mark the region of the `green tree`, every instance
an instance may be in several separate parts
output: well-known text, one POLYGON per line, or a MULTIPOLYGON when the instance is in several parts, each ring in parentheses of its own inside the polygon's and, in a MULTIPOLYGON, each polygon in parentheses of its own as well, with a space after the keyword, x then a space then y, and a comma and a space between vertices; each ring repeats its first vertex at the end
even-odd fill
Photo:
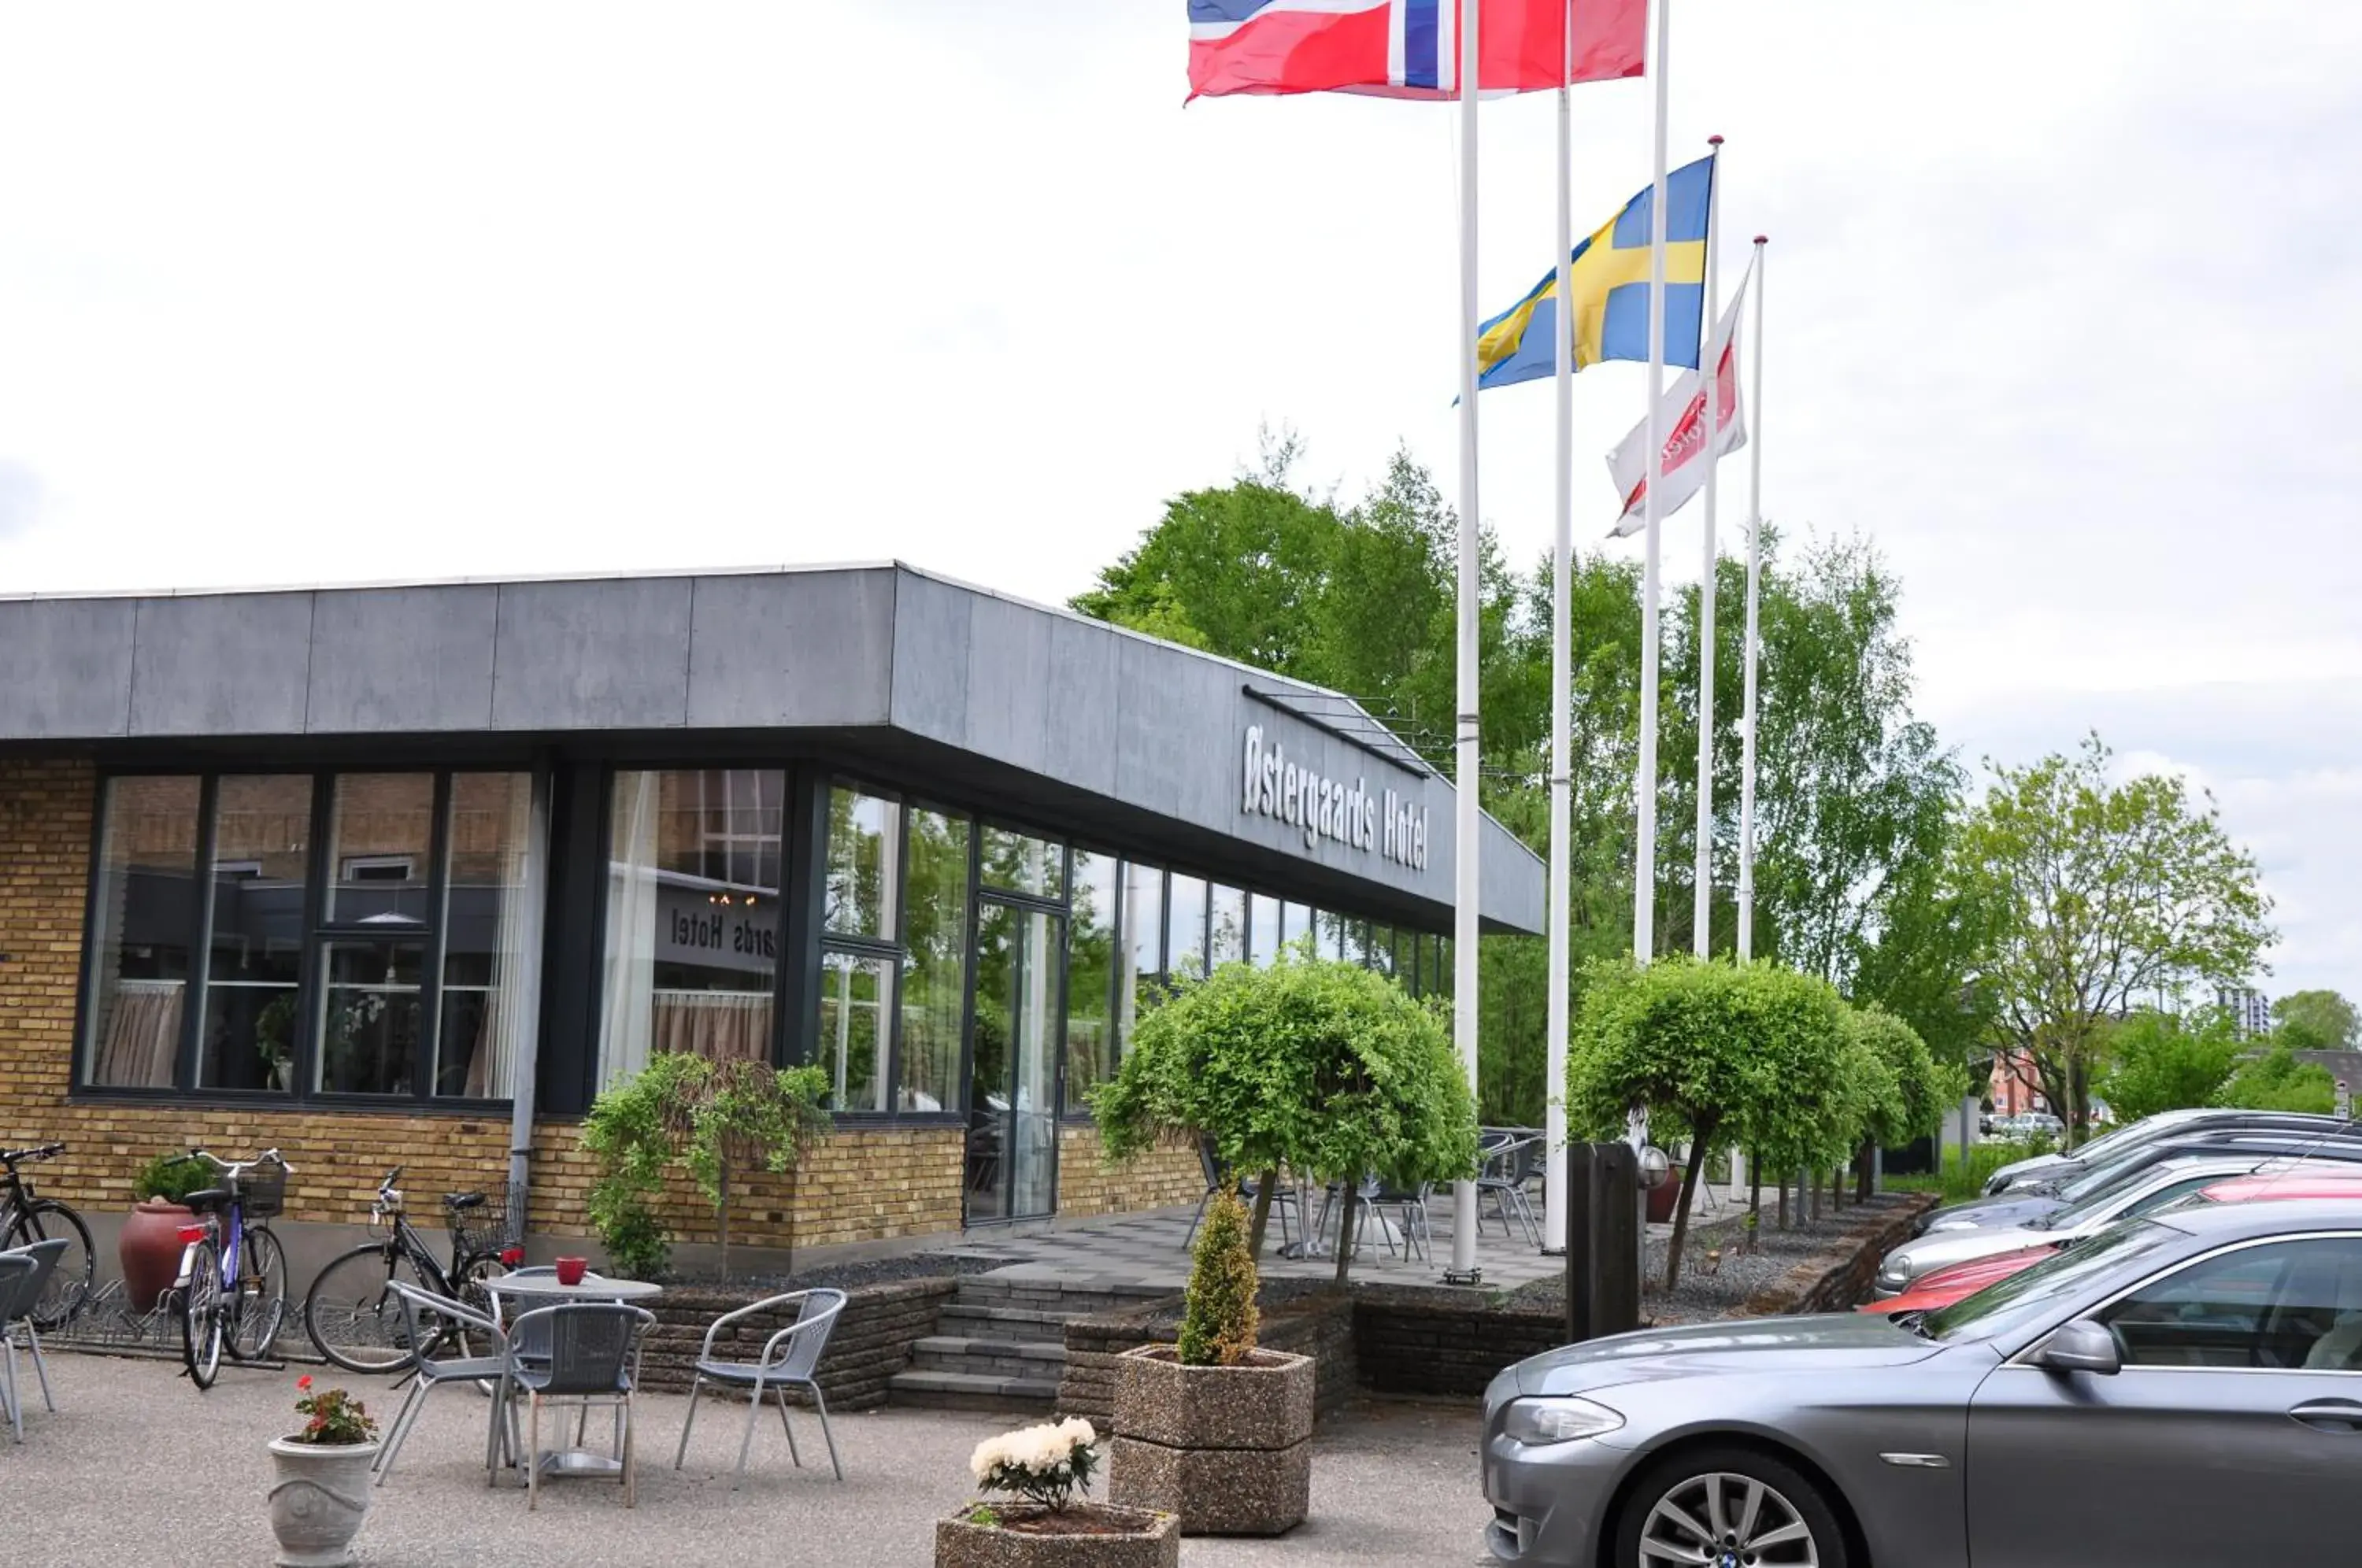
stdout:
POLYGON ((2309 989, 2291 993, 2271 1004, 2277 1037, 2294 1050, 2353 1050, 2362 1043, 2362 1021, 2353 1004, 2334 989, 2309 989))
POLYGON ((2217 1101, 2222 1105, 2249 1110, 2329 1113, 2334 1110, 2334 1081, 2329 1071, 2317 1064, 2299 1062, 2286 1044, 2276 1044, 2260 1055, 2243 1061, 2224 1086, 2217 1101))
MULTIPOLYGON (((1279 1168, 1356 1183, 1370 1174, 1400 1187, 1473 1176, 1478 1160, 1476 1110, 1440 1010, 1410 997, 1388 978, 1352 964, 1313 958, 1293 946, 1270 968, 1227 964, 1207 979, 1184 981, 1139 1021, 1117 1076, 1089 1096, 1104 1145, 1112 1158, 1129 1159, 1170 1137, 1209 1137, 1225 1165, 1263 1174, 1250 1243, 1258 1255, 1279 1168)), ((1336 1278, 1346 1279, 1353 1246, 1341 1234, 1336 1278)))
POLYGON ((1859 1129, 1857 1119, 1832 1136, 1831 1105, 1854 1092, 1844 1003, 1826 982, 1761 963, 1743 966, 1674 956, 1640 967, 1622 959, 1593 963, 1571 1036, 1565 1092, 1570 1128, 1582 1135, 1620 1137, 1628 1107, 1644 1106, 1650 1114, 1652 1136, 1686 1139, 1691 1151, 1667 1258, 1666 1289, 1677 1285, 1691 1203, 1708 1154, 1738 1139, 1778 1155, 1817 1155, 1816 1169, 1843 1158, 1859 1129))
MULTIPOLYGON (((724 1062, 686 1053, 657 1053, 642 1071, 603 1090, 584 1120, 581 1141, 603 1168, 590 1198, 594 1219, 625 1232, 649 1224, 665 1167, 678 1164, 713 1206, 721 1276, 727 1278, 733 1179, 757 1169, 792 1177, 803 1154, 830 1124, 822 1104, 831 1086, 819 1067, 779 1069, 743 1059, 724 1062)), ((794 1200, 792 1180, 785 1204, 789 1262, 792 1266, 794 1200)))
POLYGON ((2239 982, 2253 971, 2272 933, 2255 862, 2223 829, 2210 796, 2195 802, 2180 778, 2154 773, 2114 783, 2109 749, 2093 734, 2074 756, 2053 755, 2022 769, 1992 767, 1995 778, 1954 841, 1953 877, 1996 910, 1999 936, 1981 979, 1993 993, 1995 1043, 2027 1053, 2072 1142, 2081 1137, 2092 1077, 2109 1022, 2144 998, 2239 982))
POLYGON ((2190 1018, 2145 1009, 2108 1029, 2103 1048, 2107 1066, 2094 1088, 2120 1122, 2130 1123, 2164 1110, 2213 1104, 2224 1088, 2243 1047, 2228 1017, 2211 1007, 2190 1018))

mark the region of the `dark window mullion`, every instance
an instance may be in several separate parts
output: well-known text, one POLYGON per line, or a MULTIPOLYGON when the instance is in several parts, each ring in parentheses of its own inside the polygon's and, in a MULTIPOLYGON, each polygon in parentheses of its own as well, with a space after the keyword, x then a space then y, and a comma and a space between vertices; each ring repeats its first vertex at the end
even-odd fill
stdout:
POLYGON ((196 1088, 210 974, 215 888, 214 864, 217 849, 216 813, 218 802, 218 775, 210 772, 201 775, 195 872, 197 879, 189 983, 184 996, 176 1082, 182 1090, 196 1088))
POLYGON ((311 777, 313 785, 303 922, 306 936, 299 966, 295 1041, 290 1087, 291 1097, 298 1101, 313 1098, 321 1013, 325 993, 325 947, 322 933, 327 904, 327 879, 333 873, 333 844, 338 825, 334 817, 334 774, 317 772, 311 777))
POLYGON ((427 905, 431 919, 425 935, 424 971, 421 979, 420 1037, 415 1045, 414 1098, 431 1100, 439 1077, 439 1043, 442 990, 448 927, 449 864, 456 794, 452 772, 444 769, 436 773, 429 849, 430 861, 427 905))

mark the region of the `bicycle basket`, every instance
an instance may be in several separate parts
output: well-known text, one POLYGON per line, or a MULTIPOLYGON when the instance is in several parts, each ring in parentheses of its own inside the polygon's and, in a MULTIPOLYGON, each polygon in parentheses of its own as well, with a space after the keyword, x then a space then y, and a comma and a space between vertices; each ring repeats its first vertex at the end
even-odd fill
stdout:
POLYGON ((479 1205, 456 1210, 446 1208, 447 1223, 462 1253, 496 1254, 508 1240, 504 1181, 483 1187, 484 1200, 479 1205))
POLYGON ((248 1221, 265 1220, 279 1216, 283 1210, 287 1174, 285 1165, 274 1162, 254 1165, 228 1184, 248 1221))

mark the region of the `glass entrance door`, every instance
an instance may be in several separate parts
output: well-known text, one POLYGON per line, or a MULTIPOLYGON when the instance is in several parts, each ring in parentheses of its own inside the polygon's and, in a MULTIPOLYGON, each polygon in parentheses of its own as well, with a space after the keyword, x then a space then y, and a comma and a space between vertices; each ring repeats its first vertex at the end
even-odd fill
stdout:
POLYGON ((1064 944, 1063 919, 1053 911, 988 896, 979 900, 972 1077, 966 1175, 966 1219, 972 1222, 1049 1215, 1054 1209, 1057 1106, 1054 1034, 1058 1014, 1058 965, 1064 944))

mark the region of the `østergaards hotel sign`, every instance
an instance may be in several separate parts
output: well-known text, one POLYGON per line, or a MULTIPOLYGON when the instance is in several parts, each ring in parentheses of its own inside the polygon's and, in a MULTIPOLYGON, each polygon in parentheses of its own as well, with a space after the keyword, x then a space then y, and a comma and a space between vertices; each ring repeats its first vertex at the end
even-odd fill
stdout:
POLYGON ((1348 785, 1287 760, 1281 743, 1265 744, 1260 725, 1248 725, 1243 735, 1242 812, 1265 816, 1302 828, 1308 850, 1316 848, 1323 838, 1366 852, 1374 849, 1385 858, 1418 871, 1428 866, 1428 812, 1424 804, 1415 806, 1388 789, 1374 794, 1360 778, 1348 785))

